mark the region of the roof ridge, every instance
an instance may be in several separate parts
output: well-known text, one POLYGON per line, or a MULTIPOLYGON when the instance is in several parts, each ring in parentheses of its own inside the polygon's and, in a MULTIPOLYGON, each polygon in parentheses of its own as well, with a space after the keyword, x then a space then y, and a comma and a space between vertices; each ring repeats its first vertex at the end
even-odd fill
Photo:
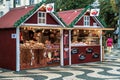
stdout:
POLYGON ((27 5, 29 6, 24 6, 13 8, 10 9, 10 11, 13 10, 23 9, 28 7, 31 8, 29 7, 34 7, 36 5, 27 5))
POLYGON ((90 8, 91 8, 91 6, 87 6, 87 7, 83 9, 81 13, 75 18, 69 26, 72 27, 74 26, 72 25, 76 25, 75 24, 84 13, 90 8))
POLYGON ((60 11, 58 13, 68 12, 73 11, 77 11, 75 10, 79 11, 77 10, 83 10, 85 8, 80 8, 78 9, 74 9, 70 10, 60 11))

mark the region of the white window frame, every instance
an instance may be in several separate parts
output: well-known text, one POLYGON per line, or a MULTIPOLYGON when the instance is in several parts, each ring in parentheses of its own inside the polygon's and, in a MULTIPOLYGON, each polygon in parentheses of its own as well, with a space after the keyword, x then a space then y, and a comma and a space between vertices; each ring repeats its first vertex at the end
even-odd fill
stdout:
POLYGON ((0 11, 0 16, 1 18, 4 14, 4 12, 2 11, 0 11))
POLYGON ((46 12, 38 12, 38 24, 46 24, 46 12), (39 14, 43 14, 42 15, 40 18, 39 14), (41 23, 40 21, 41 18, 41 23), (44 17, 43 15, 44 13, 44 17))
POLYGON ((35 4, 33 3, 36 1, 32 0, 29 0, 29 5, 35 4))
POLYGON ((21 4, 20 0, 15 0, 15 2, 18 6, 19 5, 21 4))
POLYGON ((0 5, 4 4, 3 3, 3 0, 0 0, 0 5))
POLYGON ((83 21, 84 25, 85 26, 90 26, 90 16, 85 15, 84 18, 84 23, 83 21))

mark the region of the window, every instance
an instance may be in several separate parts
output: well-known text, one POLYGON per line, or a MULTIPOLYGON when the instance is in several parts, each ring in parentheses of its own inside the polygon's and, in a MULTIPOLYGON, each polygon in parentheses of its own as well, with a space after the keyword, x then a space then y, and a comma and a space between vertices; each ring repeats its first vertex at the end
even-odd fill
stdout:
POLYGON ((34 0, 29 0, 29 4, 32 5, 30 4, 34 4, 34 0))
POLYGON ((20 5, 20 0, 14 0, 17 2, 14 2, 18 5, 20 5))
POLYGON ((0 17, 2 17, 4 13, 3 11, 0 11, 0 17))
POLYGON ((84 16, 84 26, 90 26, 90 16, 84 16))
POLYGON ((46 22, 46 13, 44 12, 39 12, 38 15, 38 23, 43 24, 47 23, 46 22))
POLYGON ((0 0, 0 5, 3 4, 3 0, 0 0))

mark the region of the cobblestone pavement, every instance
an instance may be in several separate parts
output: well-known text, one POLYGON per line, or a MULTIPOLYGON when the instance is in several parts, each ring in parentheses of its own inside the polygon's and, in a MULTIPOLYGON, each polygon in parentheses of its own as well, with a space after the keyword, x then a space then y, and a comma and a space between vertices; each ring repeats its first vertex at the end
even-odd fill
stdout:
POLYGON ((23 70, 19 72, 12 71, 3 69, 0 68, 0 80, 120 80, 120 50, 117 49, 113 49, 111 53, 107 53, 106 51, 105 56, 104 60, 105 59, 103 62, 101 62, 87 63, 75 65, 68 66, 62 67, 55 67, 39 68, 35 69, 23 70))

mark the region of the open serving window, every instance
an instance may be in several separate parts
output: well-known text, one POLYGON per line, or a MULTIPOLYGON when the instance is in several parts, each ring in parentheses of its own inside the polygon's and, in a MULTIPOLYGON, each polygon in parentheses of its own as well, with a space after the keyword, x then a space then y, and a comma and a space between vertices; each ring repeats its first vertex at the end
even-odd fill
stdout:
POLYGON ((40 28, 42 29, 37 28, 23 27, 22 29, 21 27, 20 34, 20 65, 21 69, 31 68, 40 67, 53 66, 60 65, 60 29, 49 29, 45 28, 45 29, 40 28))
POLYGON ((71 42, 72 42, 71 46, 87 46, 90 45, 88 46, 93 45, 100 45, 100 31, 98 30, 89 30, 79 29, 75 29, 71 31, 71 42))

